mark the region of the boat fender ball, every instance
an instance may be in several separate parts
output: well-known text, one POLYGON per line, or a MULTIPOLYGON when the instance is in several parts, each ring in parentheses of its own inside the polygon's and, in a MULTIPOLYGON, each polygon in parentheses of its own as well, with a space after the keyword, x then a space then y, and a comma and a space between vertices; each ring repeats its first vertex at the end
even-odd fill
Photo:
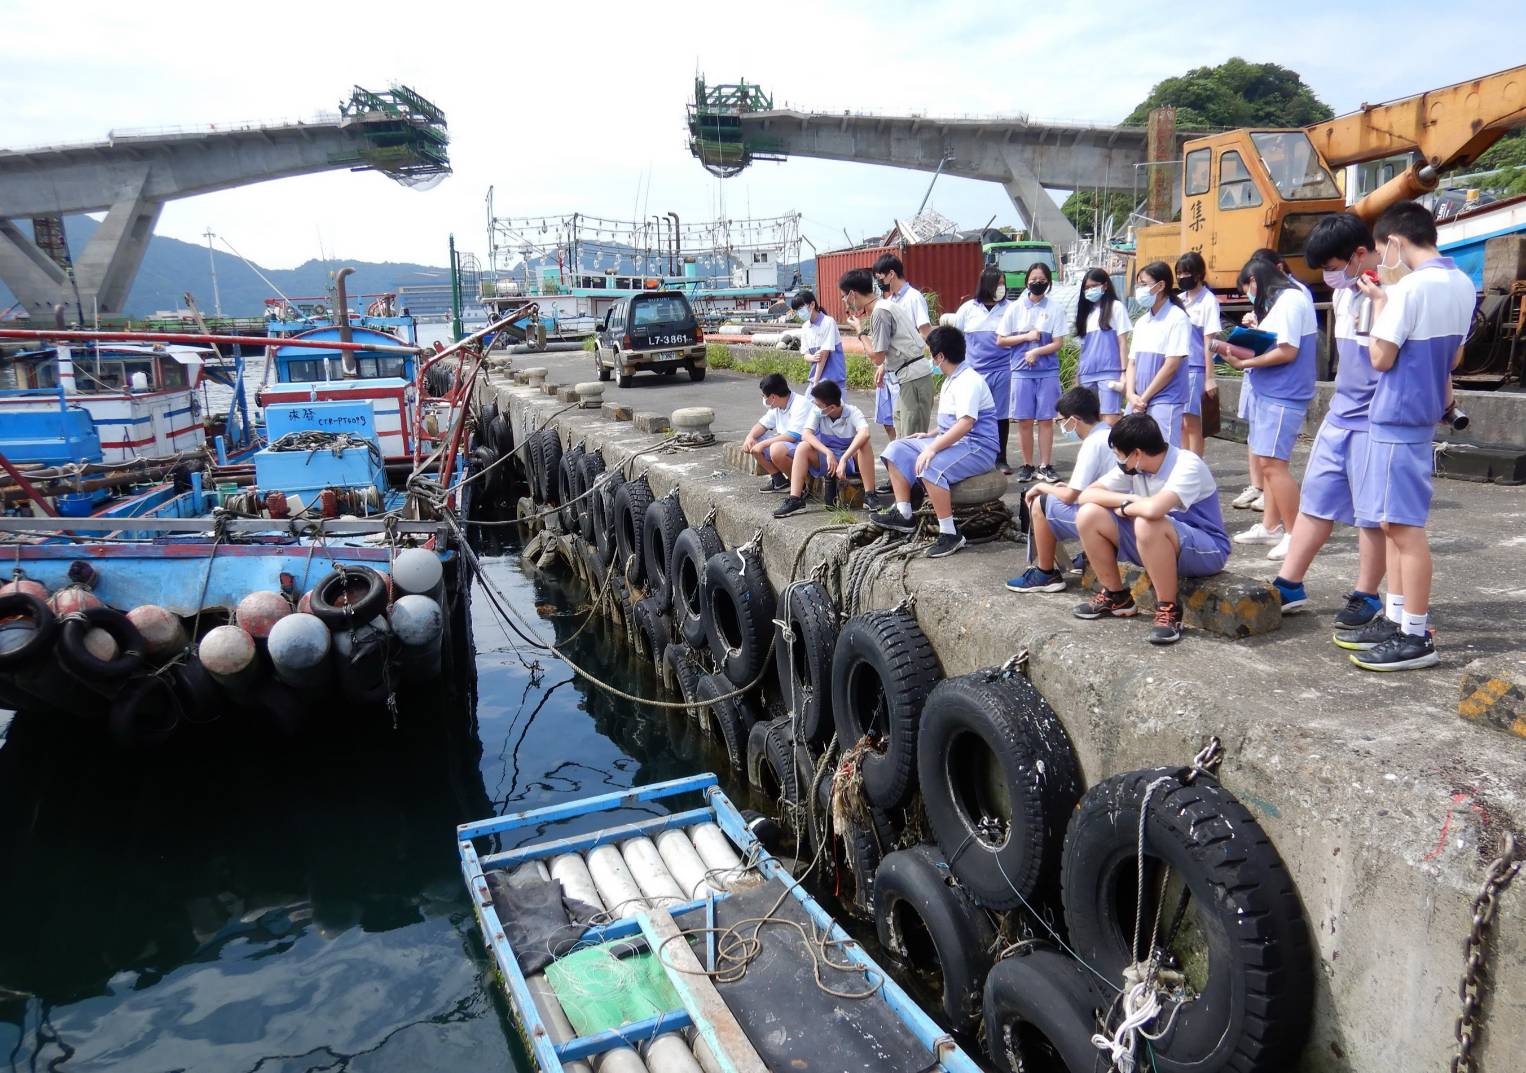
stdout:
POLYGON ((292 612, 292 606, 281 593, 272 591, 256 591, 248 594, 237 605, 235 617, 236 624, 258 640, 268 637, 273 626, 292 612))
POLYGON ((48 601, 49 595, 45 585, 33 580, 24 578, 19 578, 0 586, 0 596, 16 593, 20 593, 32 596, 44 602, 48 601))
POLYGON ((224 625, 212 629, 203 637, 198 650, 200 661, 209 672, 220 677, 234 676, 247 669, 256 657, 256 647, 253 637, 238 625, 224 625))
POLYGON ((443 618, 439 604, 428 596, 412 594, 401 597, 393 606, 390 613, 391 625, 400 642, 406 646, 425 646, 439 642, 443 629, 443 618))
POLYGON ((297 603, 296 609, 299 614, 311 614, 312 591, 310 590, 302 594, 297 603))
POLYGON ((178 615, 161 606, 149 604, 140 606, 129 611, 126 616, 138 629, 144 640, 146 657, 156 662, 165 660, 177 654, 187 646, 187 635, 182 622, 178 615))
POLYGON ((60 616, 105 606, 101 600, 85 589, 70 585, 55 592, 49 601, 50 608, 60 616))
POLYGON ((94 658, 104 663, 114 660, 119 655, 119 650, 116 640, 102 628, 91 628, 84 634, 83 645, 86 651, 94 658))
POLYGON ((312 614, 297 612, 282 618, 273 625, 268 636, 268 649, 278 675, 309 670, 324 664, 329 656, 332 635, 327 627, 312 614))
POLYGON ((430 594, 442 580, 443 568, 438 557, 434 552, 421 548, 409 548, 398 553, 391 569, 397 591, 404 594, 430 594))
POLYGON ((67 577, 71 583, 89 589, 93 589, 99 580, 97 572, 90 563, 82 559, 76 559, 70 563, 67 573, 67 577))

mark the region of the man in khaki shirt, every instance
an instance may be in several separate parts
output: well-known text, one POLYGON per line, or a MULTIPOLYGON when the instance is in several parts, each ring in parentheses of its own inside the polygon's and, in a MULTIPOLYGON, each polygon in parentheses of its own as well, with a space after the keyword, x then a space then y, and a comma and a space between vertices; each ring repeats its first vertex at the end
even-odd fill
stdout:
POLYGON ((873 277, 867 269, 854 269, 841 276, 839 287, 848 310, 861 320, 867 317, 869 322, 869 355, 872 362, 881 369, 886 380, 900 387, 894 413, 894 428, 897 436, 917 435, 928 431, 932 410, 932 368, 924 353, 924 341, 905 310, 888 299, 876 297, 873 277))

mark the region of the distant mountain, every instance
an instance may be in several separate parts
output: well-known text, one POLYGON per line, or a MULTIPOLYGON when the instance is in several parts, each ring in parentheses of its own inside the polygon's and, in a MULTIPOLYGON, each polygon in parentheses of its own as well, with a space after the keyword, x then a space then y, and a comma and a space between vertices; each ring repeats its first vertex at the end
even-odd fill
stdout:
MULTIPOLYGON (((190 291, 203 313, 211 315, 214 305, 207 247, 157 235, 151 241, 128 298, 126 313, 140 317, 162 310, 176 310, 184 305, 183 294, 190 291)), ((352 294, 396 291, 402 285, 449 284, 448 268, 408 263, 379 263, 350 260, 311 260, 289 271, 255 266, 290 298, 321 295, 328 291, 332 272, 345 265, 356 269, 347 286, 352 294)), ((221 306, 225 316, 259 316, 266 298, 274 296, 268 286, 239 258, 223 250, 214 250, 211 256, 215 262, 221 306)), ((88 216, 66 217, 65 230, 71 251, 77 259, 99 224, 88 216)), ((10 305, 15 299, 0 283, 0 310, 10 305)))

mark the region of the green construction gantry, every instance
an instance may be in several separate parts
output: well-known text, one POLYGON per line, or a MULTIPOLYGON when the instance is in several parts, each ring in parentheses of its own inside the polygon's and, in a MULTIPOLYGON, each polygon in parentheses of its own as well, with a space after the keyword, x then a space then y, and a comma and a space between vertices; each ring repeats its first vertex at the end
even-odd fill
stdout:
POLYGON ((770 140, 744 137, 740 117, 745 113, 773 110, 772 98, 759 87, 745 82, 708 86, 702 75, 695 78, 695 98, 688 105, 689 149, 708 171, 720 177, 733 177, 755 160, 783 160, 782 145, 772 144, 770 140))

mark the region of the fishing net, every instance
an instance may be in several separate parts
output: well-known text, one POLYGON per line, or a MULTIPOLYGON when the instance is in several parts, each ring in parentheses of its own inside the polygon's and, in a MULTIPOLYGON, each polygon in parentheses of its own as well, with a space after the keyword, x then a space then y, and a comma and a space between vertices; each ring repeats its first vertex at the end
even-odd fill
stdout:
POLYGON ((613 942, 580 950, 549 964, 546 975, 574 1028, 581 1037, 682 1008, 682 1003, 662 967, 650 951, 636 952, 629 942, 613 942))

